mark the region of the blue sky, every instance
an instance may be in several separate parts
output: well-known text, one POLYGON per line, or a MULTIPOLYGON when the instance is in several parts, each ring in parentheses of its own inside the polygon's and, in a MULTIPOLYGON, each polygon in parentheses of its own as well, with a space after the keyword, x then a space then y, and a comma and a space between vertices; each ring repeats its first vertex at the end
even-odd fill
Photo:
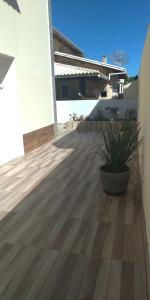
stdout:
POLYGON ((91 1, 85 0, 52 0, 52 12, 53 26, 54 26, 63 33, 85 52, 85 56, 92 59, 101 60, 103 54, 108 56, 108 63, 111 63, 111 54, 117 50, 124 50, 129 56, 129 62, 124 66, 127 68, 129 75, 133 75, 137 74, 139 70, 140 62, 148 25, 150 22, 150 0, 128 0, 124 1, 116 0, 117 1, 109 0, 105 1, 95 0, 91 1))

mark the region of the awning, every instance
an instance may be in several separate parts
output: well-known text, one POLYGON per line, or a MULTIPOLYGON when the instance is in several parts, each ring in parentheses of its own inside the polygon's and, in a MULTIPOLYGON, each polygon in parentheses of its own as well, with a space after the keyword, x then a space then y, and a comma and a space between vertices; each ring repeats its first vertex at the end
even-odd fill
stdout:
POLYGON ((55 73, 55 77, 58 78, 68 78, 85 77, 94 77, 101 78, 107 80, 108 80, 108 77, 104 75, 99 71, 94 69, 84 68, 81 67, 64 64, 58 63, 55 62, 54 65, 55 73))

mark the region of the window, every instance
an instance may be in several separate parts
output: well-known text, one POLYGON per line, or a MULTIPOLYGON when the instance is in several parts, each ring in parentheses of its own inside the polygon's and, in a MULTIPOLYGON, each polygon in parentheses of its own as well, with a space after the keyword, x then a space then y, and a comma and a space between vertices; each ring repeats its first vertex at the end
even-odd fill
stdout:
POLYGON ((101 91, 101 97, 107 97, 107 91, 105 90, 103 91, 101 91))
POLYGON ((64 98, 68 97, 68 93, 69 95, 68 90, 68 85, 63 85, 62 88, 62 97, 64 98))

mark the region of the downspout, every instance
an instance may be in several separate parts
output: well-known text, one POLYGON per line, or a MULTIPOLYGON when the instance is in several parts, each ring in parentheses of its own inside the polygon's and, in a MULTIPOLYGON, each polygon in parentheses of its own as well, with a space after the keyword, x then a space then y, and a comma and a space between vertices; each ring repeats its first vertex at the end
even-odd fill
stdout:
MULTIPOLYGON (((110 73, 108 77, 108 79, 106 83, 107 84, 105 84, 103 89, 105 89, 105 88, 110 81, 111 80, 111 76, 115 76, 119 75, 126 74, 126 71, 122 71, 124 72, 112 73, 110 73)), ((98 78, 101 78, 99 76, 98 74, 98 78)))
POLYGON ((126 69, 125 71, 116 73, 110 73, 109 76, 109 82, 111 80, 111 76, 114 76, 126 74, 126 69))

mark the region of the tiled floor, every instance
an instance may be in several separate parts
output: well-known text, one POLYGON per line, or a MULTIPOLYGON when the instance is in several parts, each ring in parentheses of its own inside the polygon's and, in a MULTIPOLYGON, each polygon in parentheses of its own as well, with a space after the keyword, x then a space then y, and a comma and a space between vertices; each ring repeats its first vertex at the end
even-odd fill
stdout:
POLYGON ((127 195, 120 197, 107 196, 103 193, 99 175, 99 166, 101 162, 95 158, 95 152, 102 144, 100 133, 88 132, 72 132, 62 138, 44 146, 25 157, 10 163, 0 168, 0 300, 104 300, 148 300, 144 247, 144 234, 142 224, 142 208, 140 199, 139 184, 136 174, 132 175, 127 195))

